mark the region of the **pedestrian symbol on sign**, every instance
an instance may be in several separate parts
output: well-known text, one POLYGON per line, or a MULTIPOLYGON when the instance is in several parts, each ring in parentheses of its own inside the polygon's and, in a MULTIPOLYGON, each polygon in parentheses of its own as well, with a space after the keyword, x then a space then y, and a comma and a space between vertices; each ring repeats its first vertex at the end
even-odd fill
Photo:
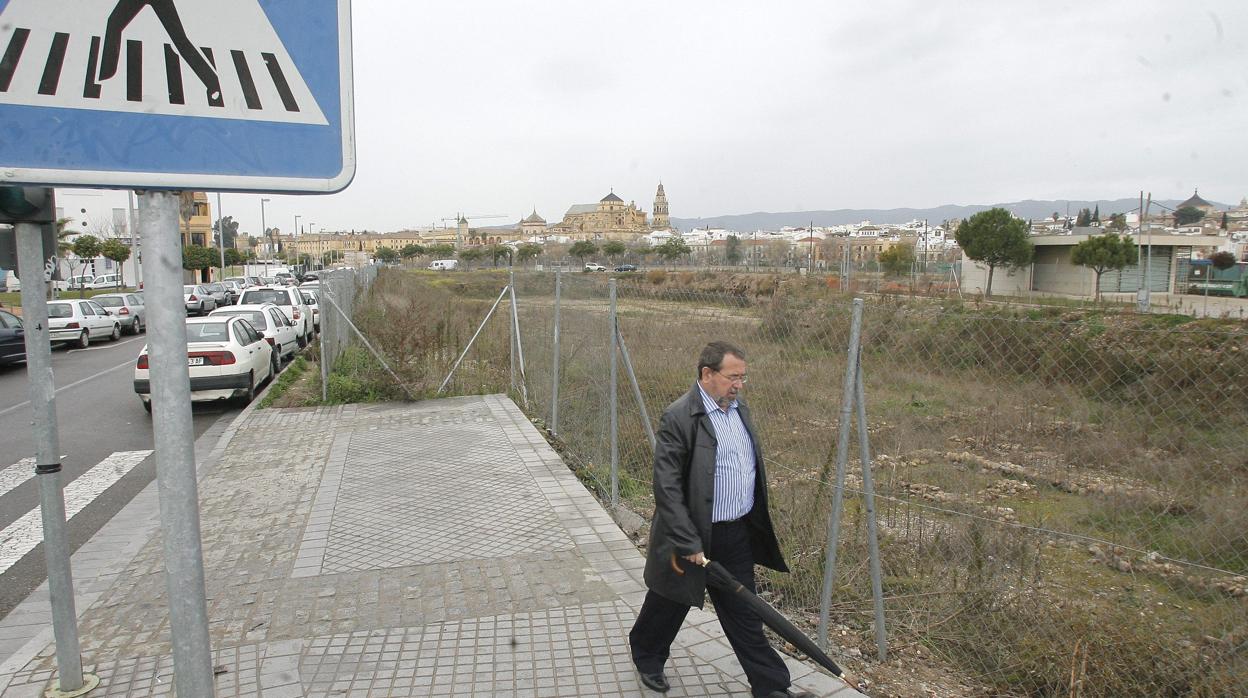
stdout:
POLYGON ((45 0, 10 0, 0 15, 0 105, 4 104, 321 125, 327 124, 324 114, 258 0, 76 0, 71 11, 51 12, 45 0))

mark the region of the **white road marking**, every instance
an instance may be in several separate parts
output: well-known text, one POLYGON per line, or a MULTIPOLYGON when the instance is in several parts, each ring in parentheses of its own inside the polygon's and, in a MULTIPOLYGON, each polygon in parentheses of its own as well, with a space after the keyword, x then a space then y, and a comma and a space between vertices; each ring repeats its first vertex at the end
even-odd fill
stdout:
POLYGON ((0 471, 0 497, 15 489, 34 475, 35 457, 26 457, 0 471))
MULTIPOLYGON (((66 486, 64 492, 66 520, 69 520, 151 454, 151 450, 115 452, 66 486)), ((0 532, 0 576, 43 540, 41 512, 37 506, 0 532)))
MULTIPOLYGON (((70 384, 57 389, 54 393, 59 393, 100 377, 124 367, 133 367, 137 359, 136 359, 132 359, 108 369, 99 372, 70 384)), ((29 405, 30 401, 25 401, 0 411, 0 417, 29 405)))
POLYGON ((126 345, 146 338, 137 336, 127 340, 120 340, 116 342, 111 342, 106 345, 90 346, 85 349, 70 349, 65 352, 67 354, 110 349, 126 345))

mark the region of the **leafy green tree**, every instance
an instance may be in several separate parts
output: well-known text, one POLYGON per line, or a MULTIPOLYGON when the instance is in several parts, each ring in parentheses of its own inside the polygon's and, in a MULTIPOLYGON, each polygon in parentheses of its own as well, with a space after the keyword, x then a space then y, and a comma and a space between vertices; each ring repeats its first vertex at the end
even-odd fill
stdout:
POLYGON ((236 266, 241 264, 244 262, 245 258, 242 252, 235 248, 231 247, 227 247, 225 250, 225 254, 226 264, 229 266, 236 266))
POLYGON ((902 243, 892 245, 881 253, 878 260, 888 275, 899 276, 907 273, 911 270, 916 259, 914 245, 902 243))
POLYGON ((113 237, 101 243, 101 252, 102 256, 115 262, 118 264, 118 272, 120 276, 120 285, 125 287, 124 270, 123 264, 131 255, 131 249, 113 237))
POLYGON ((1209 257, 1212 266, 1219 270, 1224 270, 1229 269, 1235 266, 1237 262, 1235 255, 1231 252, 1223 250, 1215 253, 1209 257))
POLYGON ((184 269, 195 271, 199 271, 204 273, 218 262, 216 251, 200 245, 186 245, 183 250, 183 260, 182 265, 184 269))
POLYGON ((1111 215, 1109 224, 1107 226, 1107 230, 1113 232, 1121 232, 1126 230, 1127 226, 1126 221, 1126 217, 1124 213, 1116 213, 1111 215))
POLYGON ((429 246, 426 250, 426 254, 436 259, 448 259, 455 256, 456 252, 455 248, 452 244, 446 243, 440 243, 429 246))
POLYGON ((1087 227, 1091 225, 1092 219, 1092 214, 1091 210, 1087 208, 1083 208, 1078 213, 1075 224, 1076 227, 1087 227))
POLYGON ((1103 235, 1091 237, 1079 243, 1072 248, 1071 259, 1074 264, 1087 267, 1095 272, 1095 301, 1100 301, 1100 280, 1103 273, 1109 270, 1121 270, 1127 266, 1138 262, 1138 247, 1128 237, 1119 237, 1115 232, 1103 235))
POLYGON ((389 264, 397 261, 400 257, 399 252, 388 246, 378 246, 374 252, 374 257, 379 261, 385 264, 389 264))
POLYGON ((486 248, 488 256, 492 257, 493 266, 497 268, 499 259, 506 258, 510 267, 513 251, 510 246, 501 244, 495 244, 486 248))
POLYGON ((739 263, 742 259, 741 242, 740 238, 735 235, 729 235, 726 240, 726 244, 725 257, 728 264, 735 265, 739 263))
POLYGON ((672 236, 655 248, 655 253, 670 263, 682 256, 690 254, 692 251, 688 244, 680 236, 672 236))
POLYGON ((472 263, 482 259, 486 254, 485 250, 480 247, 466 247, 458 251, 458 260, 465 262, 465 270, 471 270, 472 263))
MULTIPOLYGON (((97 257, 100 256, 102 244, 99 238, 89 234, 80 236, 72 243, 71 250, 81 263, 81 266, 75 275, 81 275, 86 269, 88 264, 97 257)), ((80 288, 80 297, 85 297, 85 289, 80 288)))
POLYGON ((1099 204, 1097 204, 1092 214, 1091 221, 1094 224, 1100 224, 1101 221, 1099 213, 1099 204))
POLYGON ((239 223, 230 216, 226 216, 215 221, 212 229, 215 235, 214 241, 224 233, 223 245, 227 248, 231 248, 235 246, 239 227, 239 223))
POLYGON ((1222 216, 1220 227, 1223 231, 1228 229, 1228 213, 1224 212, 1222 216))
POLYGON ((994 208, 976 214, 961 223, 955 233, 955 239, 968 258, 987 264, 989 271, 984 297, 990 298, 993 277, 996 267, 1019 268, 1030 263, 1035 248, 1029 238, 1026 222, 1013 216, 1007 209, 994 208))
POLYGON ((1205 215, 1201 209, 1189 206, 1177 210, 1174 215, 1175 224, 1181 226, 1194 224, 1202 220, 1205 215))
POLYGON ((591 241, 585 240, 575 242, 569 249, 568 252, 571 256, 578 258, 583 264, 585 257, 595 255, 598 251, 598 246, 591 241))
POLYGON ((627 246, 622 241, 616 240, 610 240, 605 243, 602 248, 603 253, 612 261, 616 261, 618 257, 624 255, 627 251, 627 246))
POLYGON ((330 267, 335 259, 336 253, 333 251, 326 251, 321 256, 321 263, 323 267, 330 267))
POLYGON ((398 251, 401 257, 406 260, 421 256, 426 252, 425 248, 421 244, 410 243, 404 246, 398 251))
POLYGON ((516 253, 516 260, 523 266, 527 261, 538 258, 542 251, 542 246, 532 243, 524 243, 517 248, 516 253))

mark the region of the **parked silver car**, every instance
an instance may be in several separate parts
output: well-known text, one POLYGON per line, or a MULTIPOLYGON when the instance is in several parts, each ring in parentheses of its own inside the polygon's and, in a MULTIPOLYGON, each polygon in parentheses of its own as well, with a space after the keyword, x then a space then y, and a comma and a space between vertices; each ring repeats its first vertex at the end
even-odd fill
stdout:
POLYGON ((275 285, 247 289, 240 300, 242 304, 256 304, 271 303, 277 306, 297 327, 300 347, 306 346, 315 334, 315 327, 311 309, 305 302, 298 288, 275 285))
POLYGON ((187 313, 197 315, 204 315, 218 307, 217 304, 210 291, 201 285, 184 285, 184 302, 187 313))
POLYGON ((218 307, 222 307, 231 304, 231 300, 229 292, 225 286, 219 282, 208 282, 201 285, 211 293, 218 307))
POLYGON ((138 334, 144 331, 146 326, 146 309, 141 296, 134 293, 110 293, 95 296, 91 299, 103 307, 120 321, 122 330, 130 334, 138 334))

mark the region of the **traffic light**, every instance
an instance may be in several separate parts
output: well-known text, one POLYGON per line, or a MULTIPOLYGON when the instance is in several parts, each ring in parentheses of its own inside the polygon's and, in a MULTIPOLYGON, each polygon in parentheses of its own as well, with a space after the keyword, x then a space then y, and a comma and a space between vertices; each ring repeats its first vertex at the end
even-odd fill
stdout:
POLYGON ((0 223, 54 223, 56 214, 53 189, 45 187, 30 187, 0 186, 0 223))

